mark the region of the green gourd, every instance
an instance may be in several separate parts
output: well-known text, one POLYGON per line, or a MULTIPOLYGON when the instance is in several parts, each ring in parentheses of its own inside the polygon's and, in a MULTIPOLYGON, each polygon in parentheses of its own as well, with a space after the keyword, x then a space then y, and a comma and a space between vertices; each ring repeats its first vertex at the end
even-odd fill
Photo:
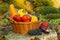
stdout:
POLYGON ((40 7, 36 7, 35 10, 36 13, 45 15, 47 14, 54 13, 52 14, 56 13, 59 13, 59 9, 55 8, 56 7, 46 6, 38 6, 40 7))
POLYGON ((55 14, 51 13, 46 15, 45 15, 47 19, 55 19, 60 18, 60 13, 53 13, 55 14))

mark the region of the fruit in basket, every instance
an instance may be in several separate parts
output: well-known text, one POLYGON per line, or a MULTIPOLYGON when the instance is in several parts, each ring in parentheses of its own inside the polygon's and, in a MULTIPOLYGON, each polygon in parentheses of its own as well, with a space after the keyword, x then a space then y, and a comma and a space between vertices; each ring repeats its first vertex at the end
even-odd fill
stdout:
POLYGON ((17 13, 15 9, 13 4, 11 4, 10 7, 11 18, 13 18, 13 16, 17 15, 17 13))
POLYGON ((30 22, 31 20, 31 19, 30 15, 26 15, 22 16, 22 21, 25 22, 30 22))
POLYGON ((17 15, 16 15, 12 18, 17 22, 21 22, 22 20, 20 19, 22 18, 17 15))
POLYGON ((31 22, 35 22, 39 20, 38 19, 36 16, 31 16, 31 22))
POLYGON ((26 14, 27 14, 29 13, 25 10, 23 9, 19 9, 21 10, 18 10, 18 15, 20 15, 20 17, 21 17, 26 14))

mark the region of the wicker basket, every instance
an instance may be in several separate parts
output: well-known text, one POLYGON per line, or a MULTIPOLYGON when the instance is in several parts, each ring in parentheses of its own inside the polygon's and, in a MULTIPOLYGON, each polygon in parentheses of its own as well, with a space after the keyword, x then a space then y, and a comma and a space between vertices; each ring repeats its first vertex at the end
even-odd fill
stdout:
POLYGON ((37 29, 38 27, 39 29, 40 22, 39 21, 37 22, 17 22, 11 19, 9 19, 9 20, 12 25, 13 31, 18 34, 27 34, 28 32, 28 31, 37 29))

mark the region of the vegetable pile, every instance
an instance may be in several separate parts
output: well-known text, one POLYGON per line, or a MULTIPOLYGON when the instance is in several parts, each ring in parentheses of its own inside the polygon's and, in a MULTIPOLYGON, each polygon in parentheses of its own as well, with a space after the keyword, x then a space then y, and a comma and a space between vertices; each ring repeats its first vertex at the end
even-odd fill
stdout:
POLYGON ((38 17, 37 17, 33 15, 28 14, 28 12, 26 10, 22 9, 18 10, 18 12, 16 12, 16 11, 13 4, 10 5, 11 18, 17 22, 34 22, 38 21, 38 17))

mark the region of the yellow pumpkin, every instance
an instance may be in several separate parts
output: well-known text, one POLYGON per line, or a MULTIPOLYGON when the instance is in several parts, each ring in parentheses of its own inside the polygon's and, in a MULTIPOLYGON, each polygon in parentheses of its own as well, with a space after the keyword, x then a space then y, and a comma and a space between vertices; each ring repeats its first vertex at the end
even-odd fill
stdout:
POLYGON ((21 17, 26 14, 27 14, 29 13, 25 10, 24 9, 20 9, 19 11, 18 9, 18 15, 21 17))
POLYGON ((38 19, 36 16, 31 16, 31 22, 35 22, 39 20, 38 19))

